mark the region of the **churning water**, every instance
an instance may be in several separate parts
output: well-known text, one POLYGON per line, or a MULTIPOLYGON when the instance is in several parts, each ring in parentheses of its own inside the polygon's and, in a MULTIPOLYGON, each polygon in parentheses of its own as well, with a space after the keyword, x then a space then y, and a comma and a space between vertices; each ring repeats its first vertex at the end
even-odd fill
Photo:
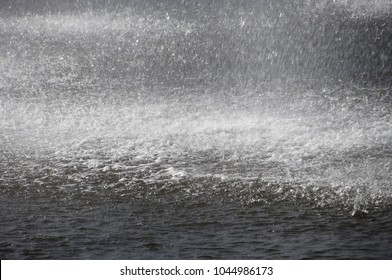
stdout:
POLYGON ((390 80, 392 29, 387 2, 375 1, 374 9, 361 5, 354 7, 342 0, 332 7, 313 3, 296 6, 296 14, 290 16, 292 6, 284 1, 255 1, 223 4, 218 1, 202 1, 198 4, 177 1, 145 4, 117 8, 89 6, 55 11, 34 7, 14 9, 5 5, 0 21, 0 254, 2 259, 79 259, 262 258, 267 259, 298 258, 392 258, 392 105, 390 80))

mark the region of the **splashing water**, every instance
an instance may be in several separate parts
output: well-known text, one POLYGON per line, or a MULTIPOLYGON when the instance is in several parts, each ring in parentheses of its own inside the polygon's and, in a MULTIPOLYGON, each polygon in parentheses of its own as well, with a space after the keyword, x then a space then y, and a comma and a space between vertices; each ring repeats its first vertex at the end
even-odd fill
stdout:
MULTIPOLYGON (((131 9, 120 13, 105 13, 91 12, 76 14, 5 16, 1 18, 0 75, 0 175, 2 208, 12 207, 7 200, 29 205, 29 201, 43 203, 48 207, 55 205, 57 216, 69 219, 70 223, 79 223, 63 213, 75 208, 82 209, 85 217, 91 215, 81 204, 96 206, 103 203, 120 211, 125 204, 136 218, 130 224, 143 225, 139 211, 174 205, 192 212, 200 211, 199 219, 211 226, 214 222, 201 217, 211 215, 211 207, 219 207, 223 216, 247 209, 251 212, 277 205, 286 209, 307 209, 311 211, 330 211, 328 215, 359 216, 390 209, 392 200, 391 178, 392 141, 391 98, 389 86, 341 81, 311 80, 298 79, 297 75, 279 74, 281 60, 288 55, 271 48, 264 53, 255 50, 256 35, 243 35, 243 29, 254 32, 254 23, 249 24, 243 13, 239 18, 226 16, 216 19, 222 25, 209 32, 211 21, 181 20, 166 13, 139 14, 131 9), (246 42, 234 41, 239 36, 249 36, 246 42), (269 72, 276 73, 276 79, 269 79, 269 72), (255 79, 255 70, 264 79, 255 79), (233 32, 232 37, 225 37, 228 31, 233 32), (252 78, 247 81, 244 77, 251 73, 252 78)), ((144 249, 160 247, 146 237, 140 237, 142 246, 138 256, 152 257, 165 255, 145 255, 144 249)), ((4 256, 22 257, 10 248, 16 245, 5 242, 1 246, 4 256)), ((14 231, 3 221, 2 235, 7 241, 14 231)), ((54 257, 54 252, 30 253, 24 257, 54 257)), ((329 257, 324 255, 298 253, 287 257, 329 257)), ((266 17, 262 28, 279 24, 266 17)), ((111 258, 133 256, 127 252, 121 252, 117 255, 106 254, 111 258)), ((74 251, 63 256, 94 257, 74 251)), ((194 255, 175 253, 165 257, 198 256, 197 249, 194 255)), ((311 63, 297 52, 299 59, 307 65, 311 63)), ((119 218, 114 226, 122 227, 124 221, 119 218)))

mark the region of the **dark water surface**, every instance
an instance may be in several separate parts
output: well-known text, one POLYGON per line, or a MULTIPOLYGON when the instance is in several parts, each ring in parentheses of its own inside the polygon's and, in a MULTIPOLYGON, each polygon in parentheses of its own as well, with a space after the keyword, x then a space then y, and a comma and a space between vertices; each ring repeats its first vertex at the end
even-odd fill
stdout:
POLYGON ((269 204, 259 202, 252 205, 241 205, 224 196, 224 191, 217 195, 196 203, 191 197, 185 201, 162 201, 162 197, 155 200, 138 199, 127 196, 105 197, 90 194, 72 198, 59 196, 55 199, 44 199, 37 197, 26 200, 11 199, 2 197, 1 211, 5 217, 2 222, 2 253, 5 258, 51 259, 55 258, 98 259, 222 259, 252 258, 275 259, 329 258, 372 259, 377 258, 381 259, 390 258, 391 231, 390 213, 386 210, 377 210, 367 217, 361 218, 353 218, 334 209, 315 210, 310 207, 290 204, 276 200, 269 204))
POLYGON ((392 259, 392 98, 389 78, 392 71, 390 42, 392 31, 388 2, 380 1, 373 7, 307 5, 295 7, 301 15, 289 17, 288 3, 273 9, 258 5, 269 1, 250 1, 247 5, 228 3, 224 9, 218 9, 222 3, 210 6, 147 2, 152 5, 148 6, 136 4, 117 10, 109 5, 84 7, 50 12, 50 8, 5 6, 0 19, 0 258, 5 259, 297 259, 392 259))

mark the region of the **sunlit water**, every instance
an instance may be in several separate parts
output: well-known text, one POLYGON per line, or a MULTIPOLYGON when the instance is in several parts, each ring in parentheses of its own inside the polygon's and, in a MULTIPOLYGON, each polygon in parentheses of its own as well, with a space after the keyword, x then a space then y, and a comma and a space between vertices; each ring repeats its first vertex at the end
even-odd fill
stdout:
MULTIPOLYGON (((207 57, 216 50, 207 41, 196 39, 203 28, 191 21, 180 21, 167 15, 139 15, 130 11, 122 14, 97 14, 93 13, 7 17, 0 19, 1 38, 0 53, 0 160, 0 256, 6 259, 43 258, 138 258, 391 258, 392 146, 391 94, 389 86, 323 82, 306 86, 297 81, 285 84, 280 80, 224 87, 215 81, 213 75, 227 79, 227 75, 214 68, 207 57)), ((245 23, 223 19, 228 28, 241 28, 245 23)))

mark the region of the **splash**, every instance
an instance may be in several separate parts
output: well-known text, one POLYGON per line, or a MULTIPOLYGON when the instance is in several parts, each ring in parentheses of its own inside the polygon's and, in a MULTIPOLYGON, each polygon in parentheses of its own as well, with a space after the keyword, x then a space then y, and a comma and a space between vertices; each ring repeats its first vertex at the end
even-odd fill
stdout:
MULTIPOLYGON (((290 200, 296 203, 312 203, 318 207, 334 207, 348 209, 354 214, 389 205, 392 196, 390 187, 392 130, 390 90, 387 86, 350 83, 333 83, 323 80, 295 79, 297 74, 289 75, 303 62, 311 64, 294 39, 288 39, 292 50, 286 52, 282 43, 271 40, 286 35, 280 28, 290 23, 289 19, 274 20, 267 16, 258 21, 247 13, 238 18, 222 16, 196 24, 194 19, 188 21, 163 13, 144 15, 126 11, 120 14, 96 13, 41 15, 1 18, 0 25, 2 35, 0 90, 1 169, 2 191, 28 193, 33 189, 50 192, 63 191, 67 193, 91 192, 102 194, 142 196, 156 199, 175 197, 180 200, 197 197, 201 200, 220 195, 230 197, 241 204, 272 203, 276 200, 290 200), (210 31, 211 26, 217 22, 222 24, 210 31), (288 65, 285 75, 278 73, 288 65), (269 32, 277 36, 264 37, 269 32)), ((319 56, 316 47, 313 55, 319 56)))

